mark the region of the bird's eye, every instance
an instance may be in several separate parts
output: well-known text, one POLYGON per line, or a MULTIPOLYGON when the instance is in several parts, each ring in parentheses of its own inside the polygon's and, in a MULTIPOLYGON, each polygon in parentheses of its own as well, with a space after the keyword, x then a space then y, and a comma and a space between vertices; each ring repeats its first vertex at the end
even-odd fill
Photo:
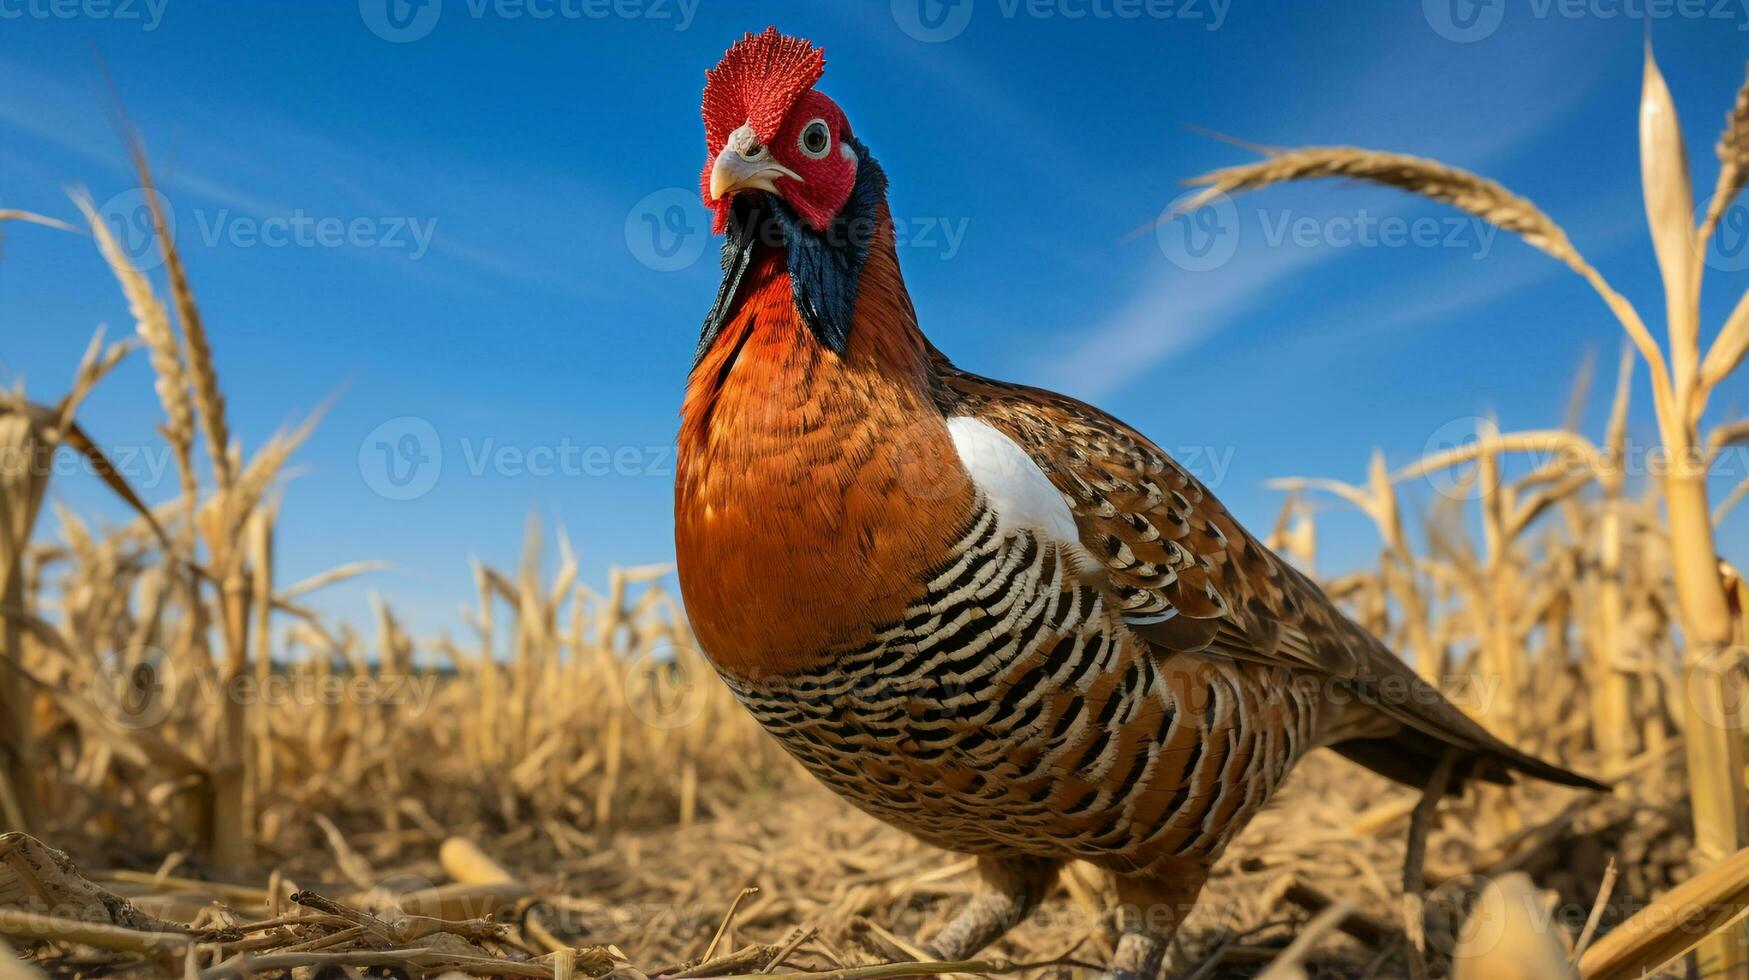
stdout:
POLYGON ((799 137, 798 144, 802 152, 811 158, 818 159, 825 157, 830 149, 831 139, 829 128, 823 120, 813 119, 804 127, 799 137))

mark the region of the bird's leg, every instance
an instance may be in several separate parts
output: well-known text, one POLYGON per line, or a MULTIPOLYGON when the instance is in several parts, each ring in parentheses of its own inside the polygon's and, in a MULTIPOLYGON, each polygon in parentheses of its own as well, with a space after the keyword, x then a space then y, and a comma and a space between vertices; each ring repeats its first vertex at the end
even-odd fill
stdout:
POLYGON ((1119 903, 1117 912, 1120 937, 1108 976, 1112 980, 1154 980, 1159 976, 1169 942, 1192 909, 1207 877, 1207 865, 1187 862, 1158 867, 1140 875, 1117 875, 1116 880, 1119 903))
POLYGON ((1026 917, 1043 899, 1055 880, 1061 862, 1028 856, 979 857, 979 871, 987 887, 975 894, 965 907, 925 945, 926 951, 944 961, 959 961, 967 958, 1003 936, 1026 917))
POLYGON ((1111 980, 1153 980, 1158 977, 1163 962, 1167 939, 1157 934, 1142 930, 1124 931, 1121 936, 1107 977, 1111 980))

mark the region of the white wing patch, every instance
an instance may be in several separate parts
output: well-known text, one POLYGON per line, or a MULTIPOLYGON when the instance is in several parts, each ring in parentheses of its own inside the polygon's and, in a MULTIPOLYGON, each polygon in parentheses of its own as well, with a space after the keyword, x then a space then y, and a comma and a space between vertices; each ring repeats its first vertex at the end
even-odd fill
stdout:
POLYGON ((1030 531, 1044 543, 1054 544, 1076 573, 1099 567, 1095 559, 1080 543, 1077 527, 1066 500, 1030 456, 1011 438, 983 420, 967 416, 949 417, 946 424, 962 465, 996 514, 999 528, 1006 534, 1021 530, 1030 531))

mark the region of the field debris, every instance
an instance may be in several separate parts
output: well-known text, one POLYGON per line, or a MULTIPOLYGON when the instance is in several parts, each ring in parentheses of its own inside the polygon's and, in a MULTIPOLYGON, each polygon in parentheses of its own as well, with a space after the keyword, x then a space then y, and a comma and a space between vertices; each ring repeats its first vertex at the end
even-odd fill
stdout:
MULTIPOLYGON (((321 827, 303 851, 256 884, 215 883, 197 857, 175 857, 156 868, 82 870, 60 853, 21 833, 0 838, 0 934, 31 962, 56 975, 95 971, 113 975, 182 976, 190 959, 202 977, 337 967, 388 969, 407 975, 706 977, 778 973, 901 976, 947 969, 918 966, 915 940, 938 928, 975 886, 970 866, 849 809, 798 771, 764 794, 684 827, 673 821, 594 838, 554 825, 494 832, 481 822, 474 837, 404 834, 393 851, 369 844, 372 880, 353 881, 321 827)), ((1310 964, 1315 976, 1399 976, 1409 970, 1402 914, 1403 827, 1355 829, 1369 799, 1414 799, 1414 795, 1338 760, 1311 758, 1217 868, 1207 904, 1194 915, 1173 961, 1184 975, 1201 977, 1288 976, 1310 964)), ((1550 788, 1526 793, 1522 811, 1541 820, 1493 849, 1468 846, 1475 801, 1450 801, 1429 828, 1429 852, 1444 862, 1426 872, 1426 959, 1435 977, 1491 963, 1492 947, 1463 958, 1479 941, 1463 927, 1470 909, 1488 908, 1490 883, 1535 897, 1519 915, 1568 956, 1593 913, 1617 928, 1650 899, 1616 889, 1599 905, 1609 862, 1584 868, 1585 855, 1636 849, 1647 836, 1680 835, 1685 815, 1550 788), (1563 893, 1531 887, 1559 868, 1572 874, 1563 893)), ((1046 907, 965 972, 1045 976, 1099 964, 1115 940, 1101 914, 1103 881, 1092 868, 1075 867, 1046 907)), ((379 836, 372 815, 357 810, 326 821, 348 850, 379 836)), ((1635 957, 1594 944, 1587 956, 1600 970, 1635 957)))

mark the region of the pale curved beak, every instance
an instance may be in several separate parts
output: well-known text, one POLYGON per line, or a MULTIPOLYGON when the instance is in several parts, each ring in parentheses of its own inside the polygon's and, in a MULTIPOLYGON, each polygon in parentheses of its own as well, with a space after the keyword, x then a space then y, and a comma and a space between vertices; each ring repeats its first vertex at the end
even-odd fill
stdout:
POLYGON ((776 193, 775 180, 779 177, 786 177, 801 183, 802 178, 793 171, 772 159, 768 148, 762 145, 750 125, 744 125, 729 135, 722 151, 715 157, 710 176, 709 193, 713 202, 739 190, 756 189, 776 193))

